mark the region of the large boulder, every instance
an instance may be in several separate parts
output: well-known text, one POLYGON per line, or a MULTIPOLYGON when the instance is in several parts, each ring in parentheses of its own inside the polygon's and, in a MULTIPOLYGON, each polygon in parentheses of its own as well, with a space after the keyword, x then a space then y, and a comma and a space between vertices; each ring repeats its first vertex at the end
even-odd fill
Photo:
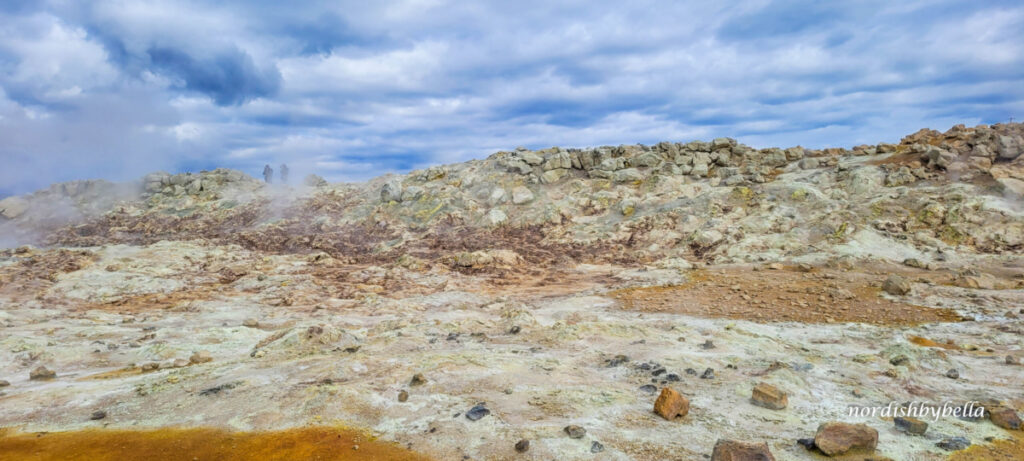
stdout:
POLYGON ((1013 160, 1020 156, 1024 148, 1024 140, 1020 137, 1002 136, 998 136, 996 140, 996 151, 1000 159, 1007 160, 1013 160))
POLYGON ((630 168, 621 170, 615 172, 613 176, 614 181, 619 182, 641 182, 644 178, 643 174, 634 168, 630 168))
POLYGON ((690 405, 689 400, 671 388, 663 388, 659 396, 654 404, 654 412, 668 420, 672 420, 678 417, 683 417, 688 414, 690 405))
POLYGON ((828 422, 820 425, 814 437, 815 446, 825 454, 829 456, 834 456, 854 452, 870 453, 875 450, 878 440, 878 431, 864 424, 853 424, 838 422, 828 422))
POLYGON ((512 200, 514 204, 519 205, 525 204, 533 201, 535 197, 532 191, 528 188, 524 186, 519 186, 512 190, 512 200))
POLYGON ((744 442, 721 439, 716 442, 711 457, 711 461, 774 461, 775 459, 765 442, 757 443, 744 442))
POLYGON ((1008 197, 1018 199, 1024 198, 1024 181, 1013 178, 1001 178, 997 180, 1003 193, 1008 197))
POLYGON ((385 203, 394 202, 400 202, 402 199, 402 193, 403 191, 401 181, 396 178, 385 183, 382 187, 380 193, 381 201, 385 203))

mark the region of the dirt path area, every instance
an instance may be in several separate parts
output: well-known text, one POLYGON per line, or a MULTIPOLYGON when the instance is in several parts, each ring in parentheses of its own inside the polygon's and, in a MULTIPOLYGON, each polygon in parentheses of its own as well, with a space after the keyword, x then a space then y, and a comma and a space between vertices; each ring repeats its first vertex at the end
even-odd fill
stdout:
POLYGON ((879 325, 915 325, 934 322, 958 322, 963 318, 953 310, 919 306, 896 301, 890 297, 885 297, 879 287, 880 278, 869 273, 820 270, 805 272, 793 269, 771 270, 752 270, 748 267, 729 267, 711 271, 696 271, 691 276, 691 282, 678 286, 631 288, 616 291, 611 294, 625 310, 740 319, 760 322, 844 323, 855 322, 879 325))

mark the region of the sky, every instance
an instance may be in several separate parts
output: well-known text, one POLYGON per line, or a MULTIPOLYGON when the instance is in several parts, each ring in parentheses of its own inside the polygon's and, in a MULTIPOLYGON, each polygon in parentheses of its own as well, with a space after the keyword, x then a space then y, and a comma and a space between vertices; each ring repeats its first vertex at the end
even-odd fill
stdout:
POLYGON ((288 164, 294 177, 314 172, 332 181, 359 181, 383 174, 472 159, 515 148, 578 147, 733 137, 755 147, 803 145, 814 148, 894 141, 925 126, 943 131, 954 125, 1004 122, 1024 118, 1024 4, 1019 1, 770 1, 444 1, 242 1, 0 0, 0 196, 26 193, 54 182, 90 178, 132 180, 152 171, 185 172, 228 166, 259 177, 264 164, 288 164))

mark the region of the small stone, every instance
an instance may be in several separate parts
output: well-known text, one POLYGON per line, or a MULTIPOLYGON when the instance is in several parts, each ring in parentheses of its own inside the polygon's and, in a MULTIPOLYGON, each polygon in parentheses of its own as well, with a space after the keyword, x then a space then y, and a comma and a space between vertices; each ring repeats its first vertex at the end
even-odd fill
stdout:
POLYGON ((890 275, 885 281, 882 288, 888 294, 896 296, 902 296, 910 293, 911 289, 911 283, 899 275, 890 275))
POLYGON ((6 387, 10 385, 9 381, 5 380, 0 380, 0 387, 6 387))
POLYGON ((597 441, 593 441, 590 449, 591 453, 599 453, 604 451, 604 445, 597 441))
POLYGON ((797 270, 801 272, 809 272, 813 271, 813 267, 809 264, 805 263, 801 263, 797 265, 797 270))
POLYGON ((107 414, 105 411, 101 410, 97 410, 92 413, 90 417, 90 420, 100 420, 106 418, 107 414))
POLYGON ((408 399, 409 395, 407 391, 403 390, 401 391, 400 391, 397 398, 399 402, 406 402, 408 399))
POLYGON ((940 441, 935 445, 947 451, 957 451, 965 449, 971 445, 970 440, 964 437, 949 437, 940 441))
POLYGON ((195 352, 189 359, 190 364, 199 364, 211 362, 213 359, 211 355, 208 351, 203 350, 195 352))
POLYGON ((743 442, 731 440, 719 439, 715 445, 711 457, 711 461, 774 461, 775 459, 768 447, 767 443, 763 442, 759 443, 743 442))
POLYGON ((576 425, 568 425, 563 429, 566 434, 571 438, 575 439, 579 439, 585 436, 586 431, 583 427, 576 425))
POLYGON ((416 386, 424 384, 427 382, 426 378, 424 377, 422 373, 417 373, 411 378, 410 383, 411 386, 416 386))
POLYGON ((665 376, 665 380, 669 382, 677 382, 681 380, 681 379, 679 375, 674 373, 671 373, 665 376))
POLYGON ((875 450, 878 440, 878 432, 869 426, 862 424, 851 424, 839 422, 828 422, 820 425, 814 437, 815 446, 825 454, 831 456, 853 452, 865 452, 870 453, 875 450))
POLYGON ((253 318, 248 318, 243 321, 242 325, 245 327, 252 328, 258 328, 259 326, 259 322, 257 319, 253 318))
POLYGON ((657 391, 657 387, 651 384, 648 384, 640 386, 639 390, 646 393, 654 395, 653 394, 657 391))
POLYGON ((625 355, 617 355, 610 359, 606 359, 606 367, 616 367, 625 363, 629 363, 629 357, 625 355))
POLYGON ((816 448, 816 446, 813 438, 802 438, 797 440, 797 443, 803 447, 808 450, 812 450, 816 448))
POLYGON ((988 411, 989 418, 995 425, 1004 429, 1013 430, 1019 430, 1021 427, 1021 420, 1014 409, 1004 406, 998 406, 988 411))
POLYGON ((40 366, 30 371, 30 380, 44 380, 53 379, 56 377, 56 373, 54 371, 50 370, 44 366, 40 366))
POLYGON ((946 377, 952 379, 958 379, 960 376, 958 370, 954 369, 949 369, 945 374, 946 377))
POLYGON ((513 325, 509 330, 509 333, 512 334, 517 334, 521 332, 521 327, 517 325, 513 325))
POLYGON ((466 412, 466 418, 472 421, 476 421, 490 414, 490 410, 486 408, 484 404, 482 403, 475 406, 466 412))
POLYGON ((713 379, 715 378, 715 374, 713 369, 712 368, 708 368, 701 374, 700 378, 703 379, 713 379))
POLYGON ((897 430, 915 435, 923 435, 926 431, 928 427, 927 423, 916 418, 908 417, 895 417, 894 423, 897 430))
POLYGON ((707 350, 714 349, 715 345, 713 344, 712 340, 709 339, 704 342, 701 346, 703 349, 707 350))
POLYGON ((154 371, 159 369, 159 363, 153 362, 149 362, 149 363, 144 364, 140 367, 142 372, 147 372, 154 371))
POLYGON ((654 404, 654 412, 668 420, 672 420, 679 416, 686 416, 689 410, 690 401, 673 389, 667 387, 662 389, 661 393, 654 404))
POLYGON ((1007 355, 1005 358, 1005 363, 1008 365, 1017 365, 1019 364, 1019 360, 1015 357, 1011 355, 1007 355))
POLYGON ((182 358, 175 358, 172 363, 172 367, 176 368, 180 368, 185 367, 189 365, 189 360, 182 358))
POLYGON ((890 359, 890 364, 894 365, 895 366, 905 365, 905 364, 909 363, 909 358, 907 356, 903 355, 899 355, 890 359))
POLYGON ((786 393, 771 385, 766 383, 759 383, 753 389, 751 399, 753 404, 767 409, 780 410, 784 409, 788 404, 788 397, 786 393))
POLYGON ((523 453, 529 450, 530 446, 530 441, 525 439, 522 439, 515 444, 515 450, 520 453, 523 453))
POLYGON ((698 374, 696 370, 692 368, 687 368, 685 371, 685 373, 692 376, 696 376, 698 374))

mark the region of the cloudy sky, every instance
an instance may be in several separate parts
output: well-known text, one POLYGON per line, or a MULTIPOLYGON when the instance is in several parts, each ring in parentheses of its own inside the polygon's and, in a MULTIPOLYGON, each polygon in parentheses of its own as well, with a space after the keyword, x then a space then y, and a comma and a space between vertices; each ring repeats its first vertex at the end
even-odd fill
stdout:
POLYGON ((513 147, 581 146, 734 137, 754 146, 846 146, 892 140, 925 126, 944 130, 957 123, 974 124, 1024 119, 1024 2, 1004 1, 662 1, 353 1, 230 1, 4 0, 0 2, 0 196, 30 191, 53 182, 83 178, 132 179, 152 170, 191 171, 227 166, 258 176, 264 164, 288 163, 296 174, 315 172, 332 180, 360 180, 383 173, 481 157, 513 147))

